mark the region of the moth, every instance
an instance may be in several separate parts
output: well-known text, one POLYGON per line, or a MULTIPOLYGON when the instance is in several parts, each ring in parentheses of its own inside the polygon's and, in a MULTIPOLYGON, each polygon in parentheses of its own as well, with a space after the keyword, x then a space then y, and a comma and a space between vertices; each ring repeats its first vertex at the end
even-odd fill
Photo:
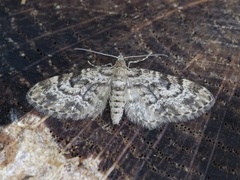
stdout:
POLYGON ((186 79, 182 79, 178 77, 146 69, 134 68, 129 67, 131 63, 136 63, 144 60, 151 56, 155 56, 159 54, 151 54, 145 55, 124 57, 123 55, 115 56, 81 48, 75 48, 78 50, 82 50, 112 57, 117 59, 114 65, 110 66, 95 66, 91 68, 84 69, 78 73, 70 73, 52 77, 38 83, 33 86, 28 92, 26 97, 29 103, 42 113, 58 118, 70 118, 76 120, 88 118, 94 119, 102 113, 109 101, 112 123, 119 124, 122 118, 124 112, 130 121, 146 128, 153 129, 158 127, 167 122, 173 122, 190 120, 198 117, 209 110, 213 105, 215 101, 214 97, 211 92, 204 87, 186 79), (134 61, 130 61, 127 66, 126 59, 133 58, 146 57, 142 59, 134 61))

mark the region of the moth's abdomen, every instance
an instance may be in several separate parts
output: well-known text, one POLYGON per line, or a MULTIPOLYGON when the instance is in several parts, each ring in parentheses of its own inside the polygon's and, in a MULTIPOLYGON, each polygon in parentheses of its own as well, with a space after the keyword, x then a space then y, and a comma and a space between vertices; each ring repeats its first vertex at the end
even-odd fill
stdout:
POLYGON ((113 124, 119 124, 119 123, 121 119, 123 114, 126 101, 125 98, 125 94, 126 84, 124 80, 116 78, 112 82, 111 94, 110 99, 110 104, 111 114, 111 118, 113 122, 113 124))

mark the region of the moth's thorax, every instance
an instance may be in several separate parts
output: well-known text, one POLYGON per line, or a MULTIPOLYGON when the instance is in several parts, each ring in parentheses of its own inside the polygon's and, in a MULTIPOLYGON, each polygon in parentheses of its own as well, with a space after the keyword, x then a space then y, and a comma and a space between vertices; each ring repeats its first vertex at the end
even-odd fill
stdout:
POLYGON ((113 68, 112 87, 113 86, 119 87, 116 89, 123 89, 121 88, 125 87, 127 75, 128 67, 127 69, 126 63, 123 57, 123 56, 120 55, 113 68))
POLYGON ((126 63, 123 56, 121 55, 119 56, 118 57, 118 58, 114 66, 115 67, 120 67, 127 68, 126 63))

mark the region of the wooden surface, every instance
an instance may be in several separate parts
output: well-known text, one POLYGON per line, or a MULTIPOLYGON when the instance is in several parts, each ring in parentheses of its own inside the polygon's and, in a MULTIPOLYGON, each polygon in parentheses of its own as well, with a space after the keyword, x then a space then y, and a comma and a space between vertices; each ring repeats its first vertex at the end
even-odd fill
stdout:
POLYGON ((84 68, 90 67, 88 60, 99 66, 116 60, 110 58, 74 50, 77 47, 87 48, 105 53, 117 55, 121 52, 125 55, 133 55, 146 54, 150 51, 165 54, 169 56, 156 59, 152 58, 133 66, 154 70, 188 79, 204 86, 210 90, 216 98, 216 102, 213 108, 206 114, 195 120, 184 123, 171 123, 152 131, 140 128, 133 124, 124 116, 119 126, 112 126, 108 106, 102 116, 94 121, 89 120, 77 121, 65 120, 61 121, 51 118, 46 119, 46 124, 59 146, 66 150, 66 157, 70 158, 79 157, 80 162, 91 156, 100 159, 99 171, 105 174, 110 179, 237 179, 240 172, 239 162, 240 136, 240 43, 240 18, 239 13, 240 5, 239 0, 222 1, 224 0, 166 1, 155 0, 147 1, 140 0, 128 1, 85 1, 81 2, 76 0, 40 1, 33 1, 27 0, 25 4, 15 1, 0 1, 0 31, 1 35, 0 72, 0 121, 3 128, 7 128, 10 124, 28 113, 37 113, 26 101, 25 95, 28 89, 36 83, 51 76, 73 71, 77 72, 84 68))

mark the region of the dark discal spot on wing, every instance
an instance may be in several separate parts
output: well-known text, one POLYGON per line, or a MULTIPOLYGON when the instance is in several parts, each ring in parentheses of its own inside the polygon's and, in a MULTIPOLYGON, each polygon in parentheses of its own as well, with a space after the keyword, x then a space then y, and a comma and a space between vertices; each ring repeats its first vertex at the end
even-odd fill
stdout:
POLYGON ((187 98, 186 98, 181 102, 186 105, 193 104, 195 101, 193 97, 189 97, 187 98))
POLYGON ((69 107, 73 107, 77 104, 75 102, 71 101, 66 101, 64 107, 64 108, 68 109, 69 107))
POLYGON ((56 94, 53 94, 49 92, 45 95, 47 100, 50 101, 54 101, 58 100, 58 98, 56 94))

